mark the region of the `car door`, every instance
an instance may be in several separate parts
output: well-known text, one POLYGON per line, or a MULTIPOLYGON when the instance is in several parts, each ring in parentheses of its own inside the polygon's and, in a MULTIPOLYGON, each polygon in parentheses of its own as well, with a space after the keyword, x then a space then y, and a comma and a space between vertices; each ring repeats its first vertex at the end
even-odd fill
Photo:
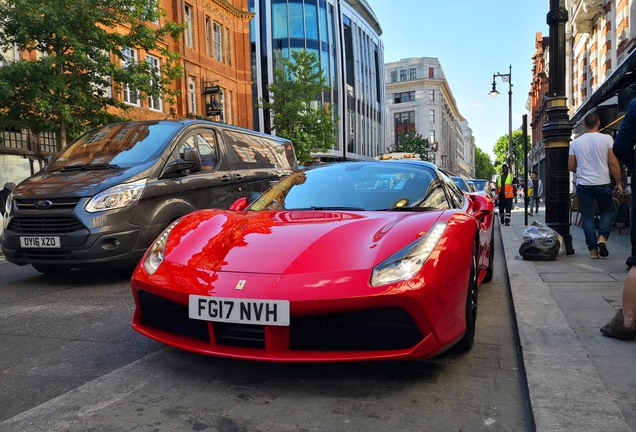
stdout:
POLYGON ((216 208, 227 209, 238 197, 238 190, 236 181, 231 172, 227 158, 227 154, 222 151, 222 147, 219 142, 219 130, 214 127, 199 127, 185 134, 176 146, 173 152, 173 157, 183 159, 186 148, 193 148, 197 150, 201 161, 201 165, 198 171, 188 173, 180 179, 182 198, 188 201, 195 209, 216 208))

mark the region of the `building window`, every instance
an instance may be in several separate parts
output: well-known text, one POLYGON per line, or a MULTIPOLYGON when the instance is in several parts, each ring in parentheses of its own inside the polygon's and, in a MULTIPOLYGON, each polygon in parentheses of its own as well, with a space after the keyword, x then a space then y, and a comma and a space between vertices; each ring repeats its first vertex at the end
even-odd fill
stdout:
POLYGON ((414 90, 409 92, 405 92, 399 93, 394 94, 394 103, 399 104, 399 103, 410 102, 415 101, 415 94, 414 90))
POLYGON ((196 101, 197 97, 196 88, 196 78, 190 75, 189 80, 188 93, 189 108, 190 114, 197 115, 197 105, 196 101))
POLYGON ((415 68, 410 68, 409 73, 409 79, 413 80, 417 78, 417 69, 415 68))
POLYGON ((434 109, 430 109, 429 112, 429 120, 433 125, 435 122, 435 111, 434 109))
POLYGON ((434 78, 434 68, 430 67, 429 70, 429 78, 434 78))
POLYGON ((154 23, 155 24, 159 25, 159 18, 157 0, 147 0, 145 7, 145 15, 146 19, 154 23))
POLYGON ((216 22, 213 23, 214 35, 214 59, 222 63, 223 59, 223 55, 222 32, 222 28, 220 24, 216 22))
POLYGON ((434 89, 430 89, 429 92, 429 101, 435 101, 435 91, 434 89))
POLYGON ((395 113, 394 116, 394 122, 397 124, 407 125, 411 125, 414 126, 415 124, 415 111, 409 111, 407 112, 403 112, 395 113))
POLYGON ((429 143, 431 144, 435 143, 436 134, 434 129, 430 131, 429 139, 429 143))
MULTIPOLYGON (((161 66, 159 58, 150 55, 146 55, 146 60, 149 65, 152 77, 149 83, 151 87, 160 86, 161 66)), ((148 108, 152 110, 162 111, 162 101, 161 96, 148 96, 148 108)))
POLYGON ((184 12, 184 17, 185 23, 187 27, 185 30, 185 43, 187 47, 192 48, 193 46, 193 9, 191 5, 185 3, 184 12))
MULTIPOLYGON (((138 106, 140 105, 138 91, 130 86, 129 84, 126 84, 124 88, 123 95, 123 101, 127 104, 138 106)), ((137 63, 137 52, 135 49, 127 48, 122 48, 122 67, 124 69, 137 63)))
POLYGON ((391 83, 392 82, 397 82, 397 71, 391 71, 390 76, 391 83))
POLYGON ((232 66, 231 53, 231 47, 230 40, 231 42, 230 32, 230 28, 226 29, 225 46, 225 50, 226 52, 225 57, 226 63, 228 66, 232 66))
POLYGON ((403 70, 400 70, 400 81, 406 81, 407 77, 407 72, 404 68, 403 70))
POLYGON ((206 15, 205 20, 205 34, 206 50, 206 54, 209 56, 213 55, 212 54, 212 22, 210 17, 206 15))

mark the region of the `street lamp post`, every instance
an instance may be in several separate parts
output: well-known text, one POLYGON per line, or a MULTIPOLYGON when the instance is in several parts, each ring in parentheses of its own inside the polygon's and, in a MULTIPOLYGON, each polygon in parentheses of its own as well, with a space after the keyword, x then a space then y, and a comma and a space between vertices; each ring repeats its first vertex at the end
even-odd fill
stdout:
MULTIPOLYGON (((511 172, 517 172, 512 170, 514 158, 513 157, 512 125, 512 84, 511 75, 512 67, 510 64, 509 69, 509 73, 505 74, 493 73, 492 89, 489 93, 490 96, 494 98, 500 95, 496 88, 496 78, 500 77, 503 81, 508 83, 509 91, 508 93, 509 97, 509 107, 508 130, 508 164, 510 168, 511 172)), ((514 165, 516 169, 516 164, 514 164, 514 165)))
POLYGON ((542 127, 545 152, 546 169, 550 174, 548 181, 544 182, 545 192, 545 220, 547 225, 559 233, 564 240, 567 255, 574 254, 569 218, 569 192, 570 174, 568 170, 568 151, 572 128, 569 117, 566 94, 566 24, 568 20, 568 12, 565 6, 565 0, 550 0, 550 9, 547 15, 547 20, 550 30, 549 89, 547 97, 544 101, 546 120, 542 127))

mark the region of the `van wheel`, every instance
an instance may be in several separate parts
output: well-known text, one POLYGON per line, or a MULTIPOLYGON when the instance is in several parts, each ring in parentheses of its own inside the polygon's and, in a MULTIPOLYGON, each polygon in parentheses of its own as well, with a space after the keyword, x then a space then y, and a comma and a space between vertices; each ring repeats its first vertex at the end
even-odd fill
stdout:
POLYGON ((32 264, 33 268, 37 271, 41 273, 49 275, 62 274, 66 273, 70 271, 70 267, 60 266, 47 265, 39 264, 32 264))

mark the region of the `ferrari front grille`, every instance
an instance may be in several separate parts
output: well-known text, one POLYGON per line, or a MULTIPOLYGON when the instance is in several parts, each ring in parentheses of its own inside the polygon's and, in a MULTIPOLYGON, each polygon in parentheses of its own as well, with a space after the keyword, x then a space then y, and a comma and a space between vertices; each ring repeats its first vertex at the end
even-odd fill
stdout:
POLYGON ((164 331, 172 334, 176 334, 201 340, 208 342, 210 341, 207 322, 199 320, 190 319, 188 315, 188 306, 179 304, 147 292, 148 291, 139 291, 139 301, 142 314, 141 320, 144 325, 164 331))
POLYGON ((80 221, 73 217, 59 216, 33 217, 25 217, 14 217, 11 221, 7 229, 20 234, 34 235, 47 234, 60 234, 69 233, 80 230, 88 230, 80 221))
MULTIPOLYGON (((407 312, 399 308, 379 308, 367 310, 291 318, 289 330, 289 349, 296 351, 372 351, 408 349, 421 341, 423 337, 416 324, 407 312)), ((139 301, 142 314, 141 321, 145 326, 211 343, 207 322, 188 318, 188 307, 144 291, 139 291, 139 301)), ((213 322, 212 327, 216 344, 231 347, 266 349, 265 326, 259 325, 213 322)))
POLYGON ((399 308, 381 308, 377 309, 302 317, 292 319, 290 331, 290 350, 317 351, 362 351, 395 350, 410 348, 420 342, 423 337, 416 324, 407 312, 399 308))

